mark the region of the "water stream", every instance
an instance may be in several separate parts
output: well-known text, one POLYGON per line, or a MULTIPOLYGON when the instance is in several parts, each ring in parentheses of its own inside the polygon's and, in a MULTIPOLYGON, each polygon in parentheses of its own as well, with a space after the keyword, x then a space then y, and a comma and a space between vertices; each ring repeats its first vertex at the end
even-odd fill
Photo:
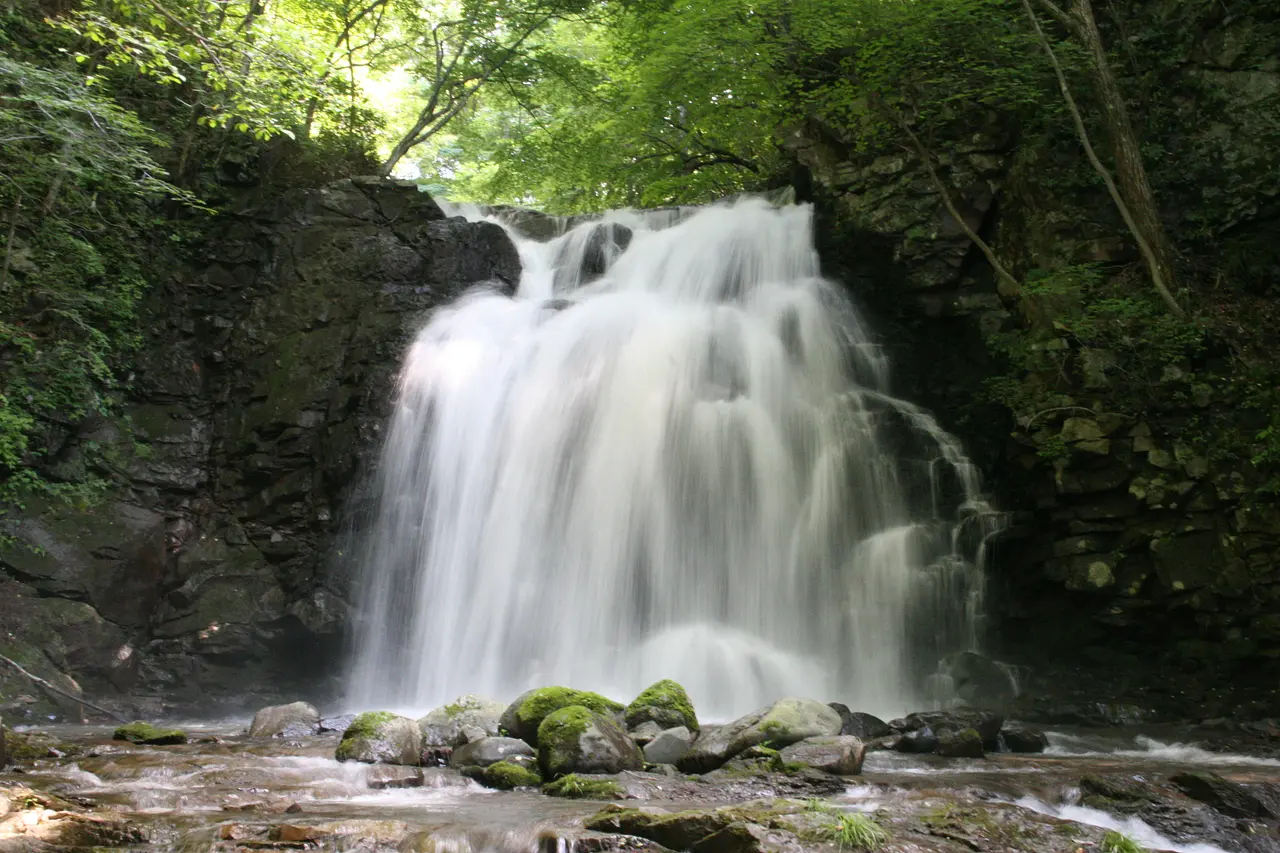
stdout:
POLYGON ((978 553, 998 518, 982 500, 977 474, 960 447, 926 412, 892 395, 882 350, 840 287, 820 276, 809 207, 747 199, 702 209, 612 213, 539 243, 512 230, 525 270, 514 297, 480 287, 433 314, 404 358, 397 402, 380 463, 378 518, 361 556, 359 643, 350 681, 352 705, 426 709, 467 692, 507 699, 525 688, 559 683, 628 698, 659 677, 679 680, 708 719, 728 719, 790 694, 817 697, 888 715, 928 705, 922 684, 943 655, 975 645, 983 595, 978 553))

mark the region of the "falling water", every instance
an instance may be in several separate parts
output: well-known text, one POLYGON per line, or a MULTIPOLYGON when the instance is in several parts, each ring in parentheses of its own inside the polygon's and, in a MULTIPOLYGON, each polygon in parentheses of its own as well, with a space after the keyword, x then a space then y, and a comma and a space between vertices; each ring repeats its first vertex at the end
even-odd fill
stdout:
POLYGON ((804 695, 889 714, 924 702, 923 679, 946 653, 974 646, 982 591, 977 555, 993 523, 972 465, 928 413, 888 394, 884 356, 838 286, 820 277, 809 207, 747 199, 697 210, 612 213, 540 244, 514 233, 525 270, 514 298, 481 287, 434 314, 405 356, 397 404, 380 464, 380 509, 362 558, 359 640, 350 693, 362 706, 427 707, 471 691, 505 699, 530 686, 564 684, 627 699, 659 677, 680 680, 708 719, 733 717, 786 695, 804 695))

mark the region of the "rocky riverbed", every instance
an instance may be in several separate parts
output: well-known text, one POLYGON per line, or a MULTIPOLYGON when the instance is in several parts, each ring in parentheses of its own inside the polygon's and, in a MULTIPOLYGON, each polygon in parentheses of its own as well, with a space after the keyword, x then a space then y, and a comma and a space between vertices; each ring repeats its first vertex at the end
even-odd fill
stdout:
MULTIPOLYGON (((774 740, 746 746, 712 770, 693 774, 687 756, 703 756, 762 720, 795 710, 784 699, 772 708, 723 726, 702 725, 687 755, 673 765, 644 762, 615 773, 565 773, 539 790, 536 778, 497 780, 529 784, 502 791, 473 761, 512 762, 513 756, 536 753, 525 762, 531 775, 546 769, 545 749, 495 748, 515 739, 484 731, 485 704, 454 703, 418 721, 419 752, 403 764, 336 759, 354 738, 376 734, 356 717, 323 723, 306 705, 259 715, 256 722, 186 723, 184 744, 171 732, 87 726, 20 727, 7 736, 11 767, 0 775, 0 851, 143 849, 183 851, 313 850, 448 853, 471 851, 593 853, 609 850, 691 850, 697 853, 866 849, 887 851, 1071 853, 1141 849, 1212 853, 1280 851, 1280 763, 1266 737, 1227 741, 1218 733, 1171 727, 1049 730, 1045 752, 1030 754, 983 750, 979 758, 901 751, 910 720, 893 721, 891 734, 863 742, 850 735, 810 737, 776 751, 774 740), (822 742, 859 740, 859 767, 830 763, 822 742)), ((646 723, 697 723, 676 713, 634 713, 634 705, 615 718, 641 753, 658 740, 646 723)), ((502 713, 509 725, 532 708, 526 695, 502 713)), ((868 721, 839 713, 841 729, 868 721)), ((584 759, 561 751, 553 759, 571 765, 584 759)), ((544 739, 557 726, 538 725, 544 739)))

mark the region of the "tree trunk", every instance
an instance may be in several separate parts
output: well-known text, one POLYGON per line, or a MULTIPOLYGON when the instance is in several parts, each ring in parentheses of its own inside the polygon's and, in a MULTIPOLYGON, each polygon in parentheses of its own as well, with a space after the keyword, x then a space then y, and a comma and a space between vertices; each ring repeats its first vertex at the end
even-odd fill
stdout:
POLYGON ((1076 36, 1091 57, 1098 99, 1102 107, 1106 130, 1112 145, 1117 181, 1140 235, 1149 244, 1155 268, 1151 271, 1154 278, 1161 280, 1171 293, 1177 290, 1176 268, 1173 261, 1174 255, 1167 233, 1159 216, 1154 194, 1148 179, 1137 136, 1105 50, 1093 13, 1091 0, 1072 0, 1071 11, 1076 36))

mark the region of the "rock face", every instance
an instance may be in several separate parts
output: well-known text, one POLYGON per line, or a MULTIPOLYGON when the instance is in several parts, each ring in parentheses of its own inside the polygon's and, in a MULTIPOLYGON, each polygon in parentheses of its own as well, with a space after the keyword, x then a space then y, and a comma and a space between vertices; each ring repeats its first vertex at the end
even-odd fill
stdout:
POLYGON ((660 732, 648 743, 643 746, 643 753, 645 761, 651 764, 677 764, 690 750, 695 737, 685 726, 679 726, 660 732))
POLYGON ((467 736, 463 729, 479 729, 486 736, 499 735, 499 720, 507 706, 502 703, 477 697, 473 695, 467 695, 432 711, 417 721, 422 732, 424 747, 455 747, 474 739, 467 736))
POLYGON ((545 778, 555 778, 569 774, 618 773, 628 770, 639 770, 643 765, 643 757, 639 749, 612 717, 581 706, 569 706, 549 714, 540 724, 537 737, 539 765, 545 778))
POLYGON ((648 687, 626 708, 625 717, 627 727, 633 730, 644 723, 651 722, 663 729, 683 726, 692 731, 699 731, 699 725, 694 709, 684 688, 673 680, 662 680, 648 687))
POLYGON ((257 712, 249 728, 249 736, 254 737, 293 736, 314 735, 320 731, 320 714, 314 706, 304 702, 296 702, 288 705, 266 707, 257 712))
POLYGON ((613 716, 620 720, 624 709, 622 705, 598 694, 561 687, 547 687, 530 690, 520 696, 503 712, 499 721, 499 728, 509 736, 519 738, 536 747, 541 724, 552 712, 571 706, 584 707, 596 712, 613 716))
MULTIPOLYGON (((73 461, 88 442, 109 450, 118 487, 90 511, 32 503, 0 521, 0 585, 0 620, 17 640, 15 658, 55 684, 68 672, 95 698, 160 693, 205 712, 221 693, 317 694, 339 653, 348 591, 344 568, 330 561, 341 515, 358 519, 361 494, 355 490, 391 401, 400 353, 426 313, 478 283, 508 289, 520 276, 519 256, 500 227, 445 218, 436 204, 413 185, 357 178, 321 188, 237 202, 193 250, 190 265, 152 293, 146 305, 148 336, 143 342, 125 409, 133 435, 119 421, 92 420, 53 454, 59 462, 73 461)), ((0 705, 26 688, 0 671, 0 705)))
POLYGON ((692 750, 679 761, 677 766, 684 772, 700 773, 715 769, 736 755, 753 746, 768 742, 782 747, 810 737, 832 736, 840 734, 842 722, 839 714, 826 705, 811 699, 795 698, 784 698, 768 708, 748 715, 699 737, 692 750))
POLYGON ((801 764, 822 771, 839 775, 852 775, 860 773, 866 751, 866 745, 855 736, 835 736, 807 738, 782 749, 780 755, 785 763, 801 764))
POLYGON ((528 744, 519 739, 500 737, 487 737, 462 745, 454 750, 451 757, 451 764, 455 767, 474 766, 483 767, 518 756, 534 757, 536 752, 528 744))
POLYGON ((415 721, 386 712, 369 712, 358 715, 344 733, 335 753, 337 761, 352 761, 416 766, 421 764, 421 733, 415 721))

